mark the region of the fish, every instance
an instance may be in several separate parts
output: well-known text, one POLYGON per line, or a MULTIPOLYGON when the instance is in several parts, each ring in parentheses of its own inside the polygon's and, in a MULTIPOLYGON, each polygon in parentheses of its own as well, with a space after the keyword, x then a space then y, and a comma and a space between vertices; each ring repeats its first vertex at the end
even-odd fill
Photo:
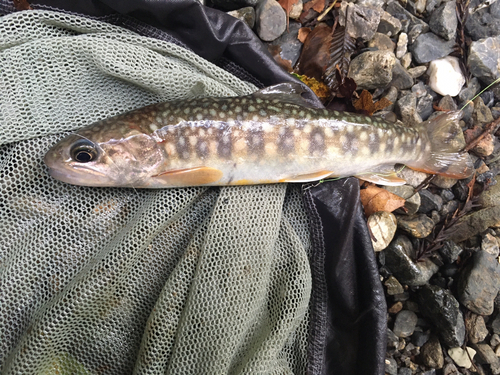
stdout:
POLYGON ((195 186, 223 186, 297 182, 303 183, 333 178, 353 176, 382 185, 401 185, 406 182, 395 174, 394 164, 403 164, 415 170, 460 179, 470 177, 474 169, 468 153, 460 151, 453 141, 460 129, 457 125, 461 112, 448 112, 413 127, 387 122, 380 118, 316 108, 301 96, 302 88, 293 82, 265 88, 247 96, 220 98, 205 97, 157 103, 97 122, 79 130, 60 141, 47 152, 44 158, 50 176, 63 182, 76 185, 102 187, 163 188, 195 186))

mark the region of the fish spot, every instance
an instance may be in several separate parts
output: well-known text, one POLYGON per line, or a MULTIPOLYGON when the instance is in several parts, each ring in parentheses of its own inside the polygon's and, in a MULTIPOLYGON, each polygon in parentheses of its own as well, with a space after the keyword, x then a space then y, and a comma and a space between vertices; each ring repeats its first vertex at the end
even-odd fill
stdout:
POLYGON ((211 108, 209 111, 209 113, 210 115, 215 117, 217 113, 215 109, 211 108))
POLYGON ((242 108, 240 106, 236 106, 234 109, 235 112, 238 113, 242 112, 242 108))
POLYGON ((355 135, 354 132, 346 132, 345 137, 345 142, 342 143, 342 147, 344 152, 352 155, 356 155, 358 151, 358 140, 355 135))
POLYGON ((308 124, 309 125, 305 125, 303 128, 303 132, 307 134, 311 133, 312 131, 312 126, 308 124))
POLYGON ((264 110, 262 108, 259 112, 259 114, 260 116, 265 117, 267 116, 267 112, 264 110))
POLYGON ((310 155, 320 155, 324 154, 326 148, 324 130, 321 128, 316 128, 310 133, 309 150, 310 155))
POLYGON ((224 117, 225 119, 226 114, 223 112, 219 112, 219 117, 223 119, 224 117))
POLYGON ((190 143, 186 141, 186 137, 183 136, 179 136, 176 146, 176 149, 177 153, 181 159, 188 159, 190 156, 191 151, 191 147, 190 143))
POLYGON ((189 135, 189 143, 193 146, 195 146, 197 142, 197 137, 195 135, 191 135, 190 137, 189 135))
POLYGON ((373 154, 374 154, 378 152, 380 144, 380 138, 378 132, 373 132, 369 134, 369 145, 368 143, 369 151, 373 154))
POLYGON ((272 106, 268 106, 267 109, 275 112, 280 112, 280 109, 278 107, 272 106))
POLYGON ((296 122, 294 118, 288 118, 285 120, 286 124, 286 125, 290 126, 294 126, 296 122))
POLYGON ((269 133, 273 131, 274 129, 274 127, 270 124, 266 122, 264 123, 262 123, 262 128, 264 132, 269 133))
POLYGON ((196 152, 198 157, 203 159, 206 158, 209 154, 209 149, 208 145, 206 141, 199 138, 196 144, 196 152))
POLYGON ((263 155, 264 151, 265 144, 264 143, 264 132, 261 130, 256 130, 249 132, 246 139, 248 146, 248 150, 250 154, 253 154, 259 156, 263 155))
POLYGON ((282 127, 279 132, 279 136, 277 142, 277 146, 279 154, 283 156, 287 156, 295 151, 295 138, 293 134, 293 130, 289 127, 282 127))
POLYGON ((325 134, 326 137, 330 138, 334 136, 334 133, 332 128, 328 127, 327 126, 324 130, 325 134))
POLYGON ((360 141, 364 142, 368 140, 368 136, 367 132, 363 131, 362 131, 359 136, 360 141))
POLYGON ((258 120, 259 122, 259 116, 258 115, 254 115, 252 118, 252 120, 257 122, 258 120))
POLYGON ((200 121, 203 119, 203 115, 200 113, 199 112, 196 116, 196 119, 200 121))
POLYGON ((184 111, 185 114, 189 114, 191 112, 189 107, 187 108, 185 108, 184 111))
POLYGON ((329 116, 329 111, 327 109, 323 109, 323 115, 327 116, 328 114, 329 116))
POLYGON ((262 99, 258 98, 256 98, 256 103, 260 104, 264 101, 262 99))
POLYGON ((229 107, 225 104, 221 106, 221 110, 226 111, 227 111, 228 108, 229 107))
POLYGON ((256 108, 254 106, 250 105, 251 106, 248 106, 247 110, 249 111, 247 112, 252 112, 256 111, 256 108))
POLYGON ((235 152, 239 152, 243 151, 246 147, 246 143, 244 139, 240 138, 234 143, 234 148, 235 152))
POLYGON ((158 126, 155 124, 150 124, 149 127, 152 132, 156 132, 154 131, 158 130, 158 126))
POLYGON ((217 147, 217 153, 220 158, 228 159, 231 157, 232 153, 232 145, 231 138, 229 134, 225 134, 225 130, 221 129, 218 137, 219 141, 217 147))
POLYGON ((276 156, 276 145, 272 142, 267 142, 265 145, 265 153, 268 155, 266 156, 272 157, 276 156))

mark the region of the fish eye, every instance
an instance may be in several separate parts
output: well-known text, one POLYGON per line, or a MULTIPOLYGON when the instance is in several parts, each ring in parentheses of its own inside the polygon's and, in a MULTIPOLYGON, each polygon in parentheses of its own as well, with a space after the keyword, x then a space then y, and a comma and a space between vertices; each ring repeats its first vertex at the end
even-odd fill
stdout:
POLYGON ((85 163, 89 162, 93 160, 97 157, 97 153, 94 145, 90 140, 83 139, 74 143, 70 151, 70 154, 73 160, 81 163, 85 163))

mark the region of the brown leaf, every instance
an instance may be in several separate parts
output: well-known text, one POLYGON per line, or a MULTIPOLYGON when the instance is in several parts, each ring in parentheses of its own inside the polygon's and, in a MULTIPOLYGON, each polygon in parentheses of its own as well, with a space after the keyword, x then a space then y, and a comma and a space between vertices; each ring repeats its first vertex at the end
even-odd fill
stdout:
POLYGON ((331 40, 331 28, 327 26, 316 26, 308 35, 304 43, 296 68, 298 74, 314 78, 320 81, 327 66, 330 58, 329 52, 329 48, 331 40))
POLYGON ((301 42, 304 43, 307 37, 311 31, 311 28, 307 27, 303 27, 298 30, 298 35, 297 39, 301 42))
POLYGON ((287 21, 287 29, 288 31, 289 23, 289 14, 291 9, 293 5, 297 4, 297 3, 302 0, 278 0, 278 3, 282 6, 286 13, 287 21))
POLYGON ((337 87, 336 97, 342 97, 350 99, 353 95, 357 87, 356 83, 355 82, 352 78, 348 77, 343 77, 342 79, 339 67, 337 66, 336 72, 335 77, 336 75, 337 87))
POLYGON ((31 10, 34 8, 31 8, 31 7, 27 0, 13 0, 15 8, 20 11, 25 10, 31 10))
POLYGON ((304 12, 310 10, 308 9, 312 9, 319 13, 320 13, 324 10, 325 6, 325 0, 312 0, 304 4, 303 10, 304 12))
POLYGON ((372 214, 376 212, 381 211, 391 212, 398 208, 403 207, 406 200, 382 188, 380 188, 374 185, 370 185, 365 189, 360 190, 360 198, 362 203, 364 207, 366 217, 368 217, 372 214))
POLYGON ((388 99, 384 97, 375 103, 371 94, 371 93, 366 90, 363 90, 358 100, 356 100, 353 104, 357 111, 366 115, 371 116, 373 115, 373 113, 386 107, 392 104, 388 99))
POLYGON ((268 45, 268 49, 270 53, 273 57, 276 62, 284 69, 289 72, 292 72, 293 70, 291 63, 292 63, 291 60, 287 60, 282 58, 281 55, 281 47, 278 45, 268 45))

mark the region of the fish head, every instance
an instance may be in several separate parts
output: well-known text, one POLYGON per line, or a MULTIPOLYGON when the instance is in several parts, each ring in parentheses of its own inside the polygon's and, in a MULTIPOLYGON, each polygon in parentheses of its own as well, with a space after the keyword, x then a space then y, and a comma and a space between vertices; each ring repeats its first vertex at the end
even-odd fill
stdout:
POLYGON ((126 131, 106 130, 98 126, 84 129, 63 139, 50 149, 45 156, 44 161, 49 170, 49 175, 58 180, 71 184, 84 186, 117 187, 141 187, 149 177, 164 160, 164 154, 154 139, 149 135, 137 130, 130 129, 126 131))

